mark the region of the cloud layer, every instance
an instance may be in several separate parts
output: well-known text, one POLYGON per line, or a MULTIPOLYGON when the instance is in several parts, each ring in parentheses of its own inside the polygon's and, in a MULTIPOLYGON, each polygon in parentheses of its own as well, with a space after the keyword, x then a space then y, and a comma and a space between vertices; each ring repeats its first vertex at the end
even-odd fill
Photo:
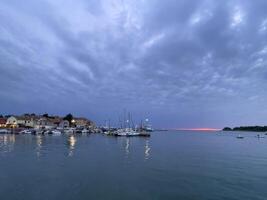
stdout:
POLYGON ((67 0, 29 0, 25 3, 19 0, 1 0, 0 5, 0 110, 4 113, 44 112, 65 114, 69 112, 89 117, 100 123, 109 118, 116 122, 123 108, 130 110, 137 119, 149 117, 157 127, 217 127, 252 124, 264 124, 267 116, 267 65, 267 2, 263 0, 239 0, 218 1, 212 0, 153 0, 149 1, 139 0, 79 0, 75 1, 67 0))

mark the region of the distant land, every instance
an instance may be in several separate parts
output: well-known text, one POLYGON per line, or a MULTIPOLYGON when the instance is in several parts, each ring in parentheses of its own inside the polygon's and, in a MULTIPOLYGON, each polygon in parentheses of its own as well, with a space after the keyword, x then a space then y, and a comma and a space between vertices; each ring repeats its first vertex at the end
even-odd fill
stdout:
POLYGON ((224 131, 244 131, 259 132, 267 132, 267 126, 242 126, 238 127, 233 127, 235 128, 226 127, 222 130, 224 131))

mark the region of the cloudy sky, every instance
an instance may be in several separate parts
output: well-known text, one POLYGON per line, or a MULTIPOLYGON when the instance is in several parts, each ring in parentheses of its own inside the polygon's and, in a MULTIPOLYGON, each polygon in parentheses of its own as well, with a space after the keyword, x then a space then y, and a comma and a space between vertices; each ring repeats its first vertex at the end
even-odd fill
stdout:
POLYGON ((267 0, 261 0, 159 0, 8 0, 0 0, 0 112, 4 114, 17 114, 29 112, 59 114, 63 115, 70 112, 76 115, 88 117, 101 124, 109 118, 115 123, 124 108, 132 112, 136 121, 149 117, 154 127, 183 128, 212 127, 217 129, 226 126, 267 124, 267 0))

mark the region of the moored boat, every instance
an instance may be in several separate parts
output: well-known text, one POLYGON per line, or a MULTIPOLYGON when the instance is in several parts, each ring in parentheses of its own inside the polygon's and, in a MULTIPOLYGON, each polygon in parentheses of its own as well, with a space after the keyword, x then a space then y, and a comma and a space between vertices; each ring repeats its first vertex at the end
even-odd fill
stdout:
POLYGON ((53 135, 58 136, 62 135, 60 134, 62 133, 58 130, 53 130, 51 131, 53 135))
POLYGON ((124 128, 126 129, 121 129, 117 130, 116 134, 114 135, 119 136, 128 136, 126 137, 139 136, 140 134, 140 133, 130 128, 124 128))
POLYGON ((27 130, 23 130, 18 133, 20 134, 32 134, 32 131, 25 129, 27 130))
POLYGON ((12 132, 10 130, 4 129, 0 129, 0 134, 10 134, 12 132))
POLYGON ((235 138, 240 139, 244 139, 244 136, 240 135, 239 135, 235 138))

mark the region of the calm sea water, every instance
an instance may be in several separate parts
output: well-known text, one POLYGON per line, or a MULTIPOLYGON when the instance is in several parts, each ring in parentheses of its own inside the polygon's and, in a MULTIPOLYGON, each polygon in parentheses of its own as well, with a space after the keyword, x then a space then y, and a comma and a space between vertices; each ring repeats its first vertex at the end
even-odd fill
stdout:
POLYGON ((245 139, 236 139, 236 133, 179 132, 154 132, 151 138, 117 138, 94 134, 87 136, 72 137, 62 136, 0 135, 0 199, 7 200, 39 200, 62 199, 66 200, 95 199, 100 200, 104 199, 155 200, 159 199, 166 200, 170 199, 199 200, 267 200, 267 138, 255 138, 256 133, 244 133, 245 139))

